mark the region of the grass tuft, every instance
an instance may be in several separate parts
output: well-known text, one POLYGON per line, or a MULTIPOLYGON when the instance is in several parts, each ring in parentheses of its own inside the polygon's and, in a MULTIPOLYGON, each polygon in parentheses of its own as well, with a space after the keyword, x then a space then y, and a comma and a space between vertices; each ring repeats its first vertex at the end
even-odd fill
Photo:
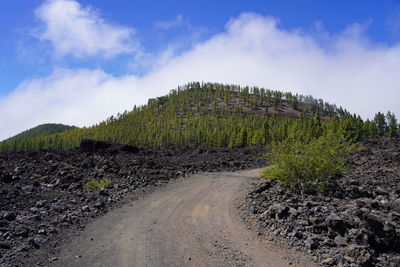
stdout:
POLYGON ((88 182, 84 185, 84 189, 86 190, 90 190, 103 189, 108 188, 112 183, 111 179, 105 178, 104 179, 98 180, 94 180, 94 179, 88 182))

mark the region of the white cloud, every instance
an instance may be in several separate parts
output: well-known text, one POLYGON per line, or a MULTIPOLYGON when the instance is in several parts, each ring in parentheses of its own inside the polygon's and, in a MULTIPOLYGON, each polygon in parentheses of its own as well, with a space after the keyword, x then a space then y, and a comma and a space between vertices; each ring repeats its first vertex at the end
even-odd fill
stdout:
POLYGON ((94 124, 113 114, 131 109, 133 105, 146 103, 148 98, 162 95, 179 85, 192 81, 207 81, 251 85, 312 95, 344 107, 350 111, 371 118, 378 111, 390 110, 400 116, 400 106, 397 101, 400 97, 400 80, 397 73, 400 68, 400 45, 386 46, 373 44, 364 35, 359 25, 351 26, 341 34, 332 36, 323 32, 324 46, 314 32, 309 34, 299 31, 286 31, 279 28, 276 19, 252 14, 244 14, 228 22, 224 32, 214 36, 205 42, 199 43, 190 50, 178 56, 166 56, 145 75, 141 77, 130 75, 116 78, 100 70, 58 70, 49 76, 24 82, 9 96, 0 100, 0 140, 40 123, 49 122, 58 122, 86 126, 94 124))
POLYGON ((162 29, 170 29, 170 28, 178 26, 186 23, 182 15, 180 14, 173 19, 174 20, 164 21, 159 21, 155 23, 155 26, 162 29))
POLYGON ((146 101, 149 93, 142 91, 138 85, 138 81, 135 77, 131 76, 115 78, 107 74, 100 70, 89 70, 81 69, 77 70, 59 69, 53 72, 50 76, 43 78, 30 80, 23 83, 12 93, 7 98, 0 101, 0 119, 2 123, 0 127, 1 137, 5 137, 12 133, 18 132, 23 128, 30 128, 42 123, 59 122, 71 125, 89 125, 103 120, 108 117, 126 109, 132 109, 132 103, 142 103, 146 101))
POLYGON ((77 2, 73 0, 48 0, 36 10, 36 15, 39 20, 43 22, 43 27, 37 30, 36 35, 42 40, 50 41, 54 47, 56 54, 60 56, 68 55, 68 54, 81 58, 89 56, 100 56, 111 57, 123 53, 129 53, 134 52, 139 49, 132 37, 134 32, 133 28, 124 27, 110 24, 102 19, 97 12, 90 7, 83 7, 77 2))

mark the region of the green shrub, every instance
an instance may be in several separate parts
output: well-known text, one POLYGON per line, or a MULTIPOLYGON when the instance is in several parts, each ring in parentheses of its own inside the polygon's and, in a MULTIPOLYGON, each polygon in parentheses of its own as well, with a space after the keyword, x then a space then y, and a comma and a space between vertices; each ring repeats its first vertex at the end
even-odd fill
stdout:
POLYGON ((103 189, 108 188, 112 183, 110 179, 104 178, 105 179, 98 180, 94 180, 94 179, 88 182, 84 185, 84 189, 86 190, 90 190, 103 189))
POLYGON ((344 155, 354 149, 354 145, 348 146, 342 144, 339 141, 325 138, 320 138, 310 143, 305 144, 298 141, 292 142, 287 141, 282 143, 276 144, 272 146, 271 152, 266 155, 272 166, 262 171, 260 175, 264 178, 269 179, 274 179, 283 185, 300 192, 311 191, 316 191, 323 192, 330 178, 344 174, 345 168, 345 162, 344 155))

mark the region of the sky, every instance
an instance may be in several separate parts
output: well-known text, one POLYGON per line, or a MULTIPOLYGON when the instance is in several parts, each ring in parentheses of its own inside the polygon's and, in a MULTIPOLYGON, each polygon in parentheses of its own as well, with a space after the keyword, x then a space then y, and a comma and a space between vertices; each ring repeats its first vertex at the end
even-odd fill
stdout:
POLYGON ((110 116, 148 102, 148 98, 164 95, 179 85, 194 81, 217 82, 261 87, 313 96, 341 106, 365 119, 372 118, 376 112, 392 111, 400 117, 400 106, 397 102, 400 96, 400 0, 325 0, 203 1, 55 0, 17 0, 3 2, 0 11, 0 140, 43 123, 62 123, 81 127, 94 125, 110 116))

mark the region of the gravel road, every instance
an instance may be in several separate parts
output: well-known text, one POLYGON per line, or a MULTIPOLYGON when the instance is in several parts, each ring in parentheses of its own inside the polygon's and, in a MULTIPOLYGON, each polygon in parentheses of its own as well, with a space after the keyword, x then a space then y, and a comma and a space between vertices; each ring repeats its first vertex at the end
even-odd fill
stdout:
POLYGON ((97 219, 86 227, 84 231, 65 245, 61 252, 52 264, 54 266, 275 266, 314 266, 315 264, 296 252, 260 238, 241 221, 236 205, 244 196, 248 192, 250 184, 257 182, 258 170, 212 173, 197 174, 185 179, 179 179, 148 194, 142 198, 127 204, 97 219))

